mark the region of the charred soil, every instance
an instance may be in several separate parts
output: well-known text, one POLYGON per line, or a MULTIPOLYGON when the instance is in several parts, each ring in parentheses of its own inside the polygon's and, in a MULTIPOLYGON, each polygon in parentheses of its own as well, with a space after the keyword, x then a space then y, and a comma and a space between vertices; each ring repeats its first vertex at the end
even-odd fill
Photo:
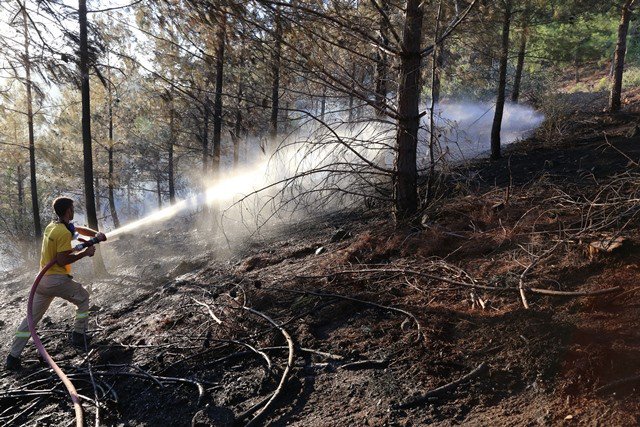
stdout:
MULTIPOLYGON (((242 425, 255 419, 255 425, 335 426, 340 425, 638 425, 640 410, 640 315, 638 299, 640 278, 639 186, 640 136, 633 132, 640 115, 574 115, 569 138, 551 143, 536 137, 510 148, 501 162, 479 162, 458 171, 450 193, 422 218, 423 227, 399 230, 375 212, 327 215, 291 224, 227 249, 203 246, 190 256, 200 233, 179 227, 122 239, 104 246, 112 277, 93 281, 92 350, 88 353, 70 348, 65 320, 73 311, 66 303, 54 303, 39 328, 48 350, 80 389, 88 421, 92 424, 97 400, 102 425, 242 425), (550 296, 539 290, 566 293, 550 296), (618 238, 621 244, 613 248, 609 243, 618 238)), ((74 413, 59 381, 38 362, 33 347, 27 347, 19 373, 2 372, 0 419, 4 425, 66 425, 74 413)), ((1 317, 6 349, 14 328, 24 312, 29 281, 34 272, 14 272, 3 280, 1 317)))

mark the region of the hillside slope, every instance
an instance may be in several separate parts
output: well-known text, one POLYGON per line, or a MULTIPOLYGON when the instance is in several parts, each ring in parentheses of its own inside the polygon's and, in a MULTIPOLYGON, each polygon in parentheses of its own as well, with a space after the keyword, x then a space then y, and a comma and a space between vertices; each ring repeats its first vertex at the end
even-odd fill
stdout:
MULTIPOLYGON (((640 137, 632 130, 640 116, 618 115, 573 115, 567 138, 552 145, 538 137, 512 147, 501 162, 480 162, 458 171, 450 193, 437 210, 426 212, 423 229, 396 230, 379 212, 325 215, 278 228, 229 250, 203 245, 199 233, 180 223, 106 244, 112 277, 93 283, 93 348, 88 355, 68 346, 65 326, 71 311, 66 304, 54 303, 40 329, 48 349, 88 399, 98 398, 103 425, 232 425, 256 418, 256 425, 328 426, 333 425, 637 425, 639 420, 640 326, 638 295, 640 278, 640 235, 638 224, 640 181, 640 137), (596 295, 545 296, 535 289, 596 295), (608 244, 619 236, 623 245, 607 253, 608 244), (525 309, 518 287, 522 287, 529 309, 525 309)), ((72 420, 71 406, 57 379, 37 361, 32 347, 25 352, 25 368, 19 373, 1 373, 0 420, 3 424, 64 425, 72 420)), ((3 279, 0 313, 6 348, 26 302, 26 288, 33 271, 3 279)), ((95 414, 92 402, 84 403, 88 420, 95 414)))

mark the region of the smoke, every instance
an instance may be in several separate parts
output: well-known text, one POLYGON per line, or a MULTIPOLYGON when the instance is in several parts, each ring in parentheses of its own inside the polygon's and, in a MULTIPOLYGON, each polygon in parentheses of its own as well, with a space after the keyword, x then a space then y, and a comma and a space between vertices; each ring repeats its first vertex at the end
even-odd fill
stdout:
MULTIPOLYGON (((282 139, 277 147, 270 147, 276 153, 268 157, 259 151, 257 141, 253 141, 247 156, 253 158, 251 164, 239 170, 232 169, 230 159, 223 160, 223 169, 215 180, 203 184, 206 190, 190 194, 173 205, 153 212, 106 235, 112 237, 172 218, 177 215, 189 214, 206 208, 218 227, 228 233, 258 229, 271 221, 290 220, 297 215, 347 207, 365 200, 388 200, 389 196, 379 189, 389 184, 393 164, 396 129, 391 123, 364 119, 354 123, 346 122, 343 113, 328 113, 324 124, 310 116, 297 117, 298 126, 282 139)), ((441 103, 435 110, 435 122, 438 139, 435 156, 442 161, 457 162, 480 157, 488 153, 493 115, 493 103, 441 103)), ((505 108, 502 130, 502 143, 506 145, 525 137, 542 123, 543 116, 528 106, 508 104, 505 108)), ((429 115, 422 118, 418 149, 419 168, 428 165, 429 115)))
POLYGON ((8 251, 1 247, 0 248, 0 274, 10 270, 18 265, 17 258, 12 254, 10 250, 8 251))
MULTIPOLYGON (((440 103, 434 108, 435 126, 438 135, 439 145, 437 149, 438 154, 445 154, 446 159, 450 161, 461 161, 489 156, 490 147, 490 138, 495 108, 495 103, 452 102, 440 103)), ((505 104, 501 130, 501 142, 503 146, 507 145, 527 137, 540 126, 544 119, 544 115, 527 105, 505 104)), ((420 141, 428 141, 429 137, 428 131, 429 119, 425 115, 420 141)), ((420 153, 425 158, 428 154, 428 144, 422 143, 420 153)))

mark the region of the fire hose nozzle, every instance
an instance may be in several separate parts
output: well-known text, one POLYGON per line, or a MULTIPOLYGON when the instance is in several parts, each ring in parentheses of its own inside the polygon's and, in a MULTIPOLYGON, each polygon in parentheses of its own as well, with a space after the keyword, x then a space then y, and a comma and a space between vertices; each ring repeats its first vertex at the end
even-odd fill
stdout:
POLYGON ((103 233, 98 233, 96 236, 75 246, 74 249, 75 251, 79 251, 88 247, 93 246, 99 243, 107 240, 106 237, 103 233))

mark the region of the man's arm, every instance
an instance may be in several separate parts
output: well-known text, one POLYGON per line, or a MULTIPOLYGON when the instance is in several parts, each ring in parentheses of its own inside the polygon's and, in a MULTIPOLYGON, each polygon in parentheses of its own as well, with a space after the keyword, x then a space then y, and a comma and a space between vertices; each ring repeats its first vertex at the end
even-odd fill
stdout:
POLYGON ((84 236, 91 237, 96 237, 94 236, 102 235, 102 239, 100 240, 105 240, 105 238, 104 234, 95 230, 86 227, 76 226, 75 229, 78 233, 84 236))
POLYGON ((77 253, 73 253, 73 251, 58 252, 56 256, 56 263, 60 266, 64 266, 75 262, 87 256, 92 257, 95 253, 95 246, 91 246, 82 251, 77 253))
POLYGON ((75 229, 79 234, 90 237, 94 237, 98 232, 97 231, 87 227, 75 226, 75 229))

